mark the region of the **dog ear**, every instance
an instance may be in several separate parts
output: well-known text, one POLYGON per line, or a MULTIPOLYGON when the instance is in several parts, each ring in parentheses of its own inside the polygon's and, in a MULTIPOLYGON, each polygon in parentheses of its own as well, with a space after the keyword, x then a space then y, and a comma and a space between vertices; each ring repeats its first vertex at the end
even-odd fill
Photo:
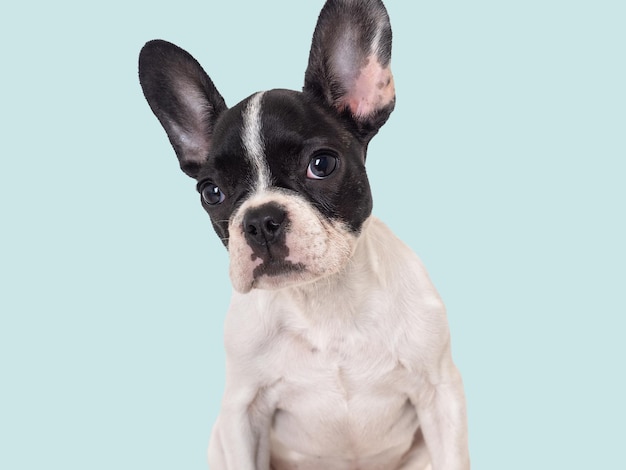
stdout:
POLYGON ((219 115, 227 109, 225 102, 206 73, 195 59, 184 50, 166 41, 156 40, 148 42, 142 49, 139 58, 139 78, 145 96, 152 110, 163 126, 178 157, 181 169, 188 175, 195 178, 201 166, 206 159, 210 150, 212 132, 219 115))
POLYGON ((308 66, 305 76, 304 92, 334 109, 344 118, 352 123, 361 137, 367 142, 375 135, 391 114, 395 104, 395 91, 393 77, 390 68, 392 33, 387 11, 380 0, 328 0, 322 10, 314 33, 308 66))

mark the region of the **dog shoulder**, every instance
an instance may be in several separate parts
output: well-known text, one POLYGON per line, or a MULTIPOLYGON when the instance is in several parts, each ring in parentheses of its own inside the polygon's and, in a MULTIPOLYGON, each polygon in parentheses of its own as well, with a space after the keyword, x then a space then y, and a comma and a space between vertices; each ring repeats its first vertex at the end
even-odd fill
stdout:
POLYGON ((410 362, 420 363, 427 362, 423 356, 435 356, 448 346, 449 340, 449 329, 445 304, 434 286, 424 265, 415 252, 395 235, 383 222, 373 217, 367 228, 367 240, 369 255, 374 261, 373 269, 375 269, 379 280, 381 294, 391 307, 391 322, 401 328, 406 339, 406 353, 410 356, 415 356, 410 362))
POLYGON ((429 304, 431 308, 438 310, 445 309, 443 302, 435 288, 425 267, 418 255, 389 229, 382 221, 372 216, 367 227, 366 239, 368 255, 373 261, 375 270, 386 287, 395 286, 411 299, 422 304, 429 304))

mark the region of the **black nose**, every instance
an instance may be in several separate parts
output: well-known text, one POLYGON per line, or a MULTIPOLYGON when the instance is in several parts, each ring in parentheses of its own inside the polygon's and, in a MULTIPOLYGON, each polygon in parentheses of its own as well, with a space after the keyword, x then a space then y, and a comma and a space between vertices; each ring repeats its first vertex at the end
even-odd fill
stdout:
POLYGON ((286 212, 278 205, 273 203, 269 203, 264 205, 248 210, 244 217, 243 225, 245 236, 249 243, 255 243, 259 245, 270 245, 276 241, 283 231, 286 221, 286 212))

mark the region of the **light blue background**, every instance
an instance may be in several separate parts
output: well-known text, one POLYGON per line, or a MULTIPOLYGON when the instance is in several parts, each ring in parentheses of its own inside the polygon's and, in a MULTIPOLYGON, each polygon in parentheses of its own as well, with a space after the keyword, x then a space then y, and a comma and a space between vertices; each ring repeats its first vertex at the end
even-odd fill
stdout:
MULTIPOLYGON (((203 64, 230 105, 258 89, 301 87, 311 36, 322 1, 146 1, 74 2, 63 0, 4 4, 0 13, 0 290, 0 469, 206 469, 205 448, 219 406, 224 374, 221 328, 228 303, 227 257, 198 201, 193 182, 181 173, 166 137, 143 98, 136 75, 137 55, 145 40, 165 38, 187 49, 203 64)), ((387 0, 394 31, 393 67, 397 89, 397 109, 370 147, 368 163, 377 214, 421 255, 448 306, 454 355, 466 382, 473 469, 625 469, 625 298, 626 12, 624 1, 533 1, 415 2, 387 0)))

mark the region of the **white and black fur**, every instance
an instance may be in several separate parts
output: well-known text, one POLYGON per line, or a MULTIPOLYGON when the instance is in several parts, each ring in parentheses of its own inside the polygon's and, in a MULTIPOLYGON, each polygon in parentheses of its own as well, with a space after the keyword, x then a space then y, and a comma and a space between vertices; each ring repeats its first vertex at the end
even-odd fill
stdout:
POLYGON ((322 11, 315 31, 303 91, 275 90, 256 93, 229 109, 204 70, 187 52, 165 41, 151 41, 141 50, 139 66, 140 81, 150 106, 165 129, 185 173, 196 179, 203 205, 230 256, 230 275, 234 289, 225 329, 227 376, 222 407, 209 444, 209 463, 211 470, 423 470, 469 470, 464 394, 461 379, 451 357, 449 332, 444 306, 417 256, 372 215, 372 199, 365 169, 366 147, 394 109, 395 93, 391 68, 391 30, 385 6, 378 0, 328 0, 322 11))

